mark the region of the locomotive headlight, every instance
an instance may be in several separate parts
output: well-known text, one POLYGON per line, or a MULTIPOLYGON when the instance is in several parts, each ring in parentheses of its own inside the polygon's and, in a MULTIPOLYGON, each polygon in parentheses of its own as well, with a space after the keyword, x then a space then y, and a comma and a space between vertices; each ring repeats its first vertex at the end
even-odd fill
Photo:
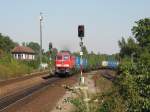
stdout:
POLYGON ((64 67, 69 67, 69 64, 64 64, 64 67))
POLYGON ((57 67, 61 67, 61 64, 56 64, 57 67))

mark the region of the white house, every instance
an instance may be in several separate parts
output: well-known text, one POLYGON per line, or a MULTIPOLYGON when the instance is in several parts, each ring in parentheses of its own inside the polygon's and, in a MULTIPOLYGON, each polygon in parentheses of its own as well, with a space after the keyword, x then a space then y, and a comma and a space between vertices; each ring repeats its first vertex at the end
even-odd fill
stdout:
POLYGON ((20 60, 34 60, 35 58, 35 52, 33 51, 34 50, 28 47, 22 46, 17 46, 12 50, 12 54, 15 59, 20 60))

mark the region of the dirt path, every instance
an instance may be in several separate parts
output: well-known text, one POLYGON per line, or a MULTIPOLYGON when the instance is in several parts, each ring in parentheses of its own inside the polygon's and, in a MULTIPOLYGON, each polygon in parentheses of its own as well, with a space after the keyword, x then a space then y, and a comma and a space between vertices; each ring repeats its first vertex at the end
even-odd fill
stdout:
MULTIPOLYGON (((60 101, 57 102, 57 105, 52 109, 54 110, 48 112, 73 112, 71 111, 75 110, 76 107, 71 103, 70 102, 69 100, 73 98, 77 97, 77 95, 71 91, 66 91, 64 96, 58 100, 60 101)), ((85 85, 86 85, 88 89, 88 93, 92 94, 97 92, 96 91, 94 80, 92 79, 93 75, 97 74, 98 72, 99 71, 95 71, 88 73, 84 73, 85 81, 85 85)), ((75 88, 79 86, 79 84, 77 83, 75 84, 74 84, 72 88, 75 88)))

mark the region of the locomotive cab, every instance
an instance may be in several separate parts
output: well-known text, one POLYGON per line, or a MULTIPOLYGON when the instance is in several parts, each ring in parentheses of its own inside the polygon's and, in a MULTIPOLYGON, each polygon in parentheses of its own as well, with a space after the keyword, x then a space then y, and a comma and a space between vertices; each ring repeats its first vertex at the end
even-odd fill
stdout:
POLYGON ((71 74, 73 67, 74 69, 75 64, 75 60, 74 55, 73 57, 70 53, 66 52, 61 52, 57 54, 55 62, 55 73, 58 74, 71 74))

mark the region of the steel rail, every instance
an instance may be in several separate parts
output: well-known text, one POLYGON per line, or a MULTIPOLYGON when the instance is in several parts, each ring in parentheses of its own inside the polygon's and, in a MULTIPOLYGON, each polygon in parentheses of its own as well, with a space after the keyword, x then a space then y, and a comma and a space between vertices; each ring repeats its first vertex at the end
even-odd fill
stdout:
POLYGON ((41 83, 32 87, 28 88, 25 89, 15 93, 16 94, 12 94, 4 97, 0 99, 0 112, 6 109, 10 106, 23 99, 41 90, 42 89, 43 89, 49 86, 54 82, 61 79, 62 78, 57 77, 53 77, 51 78, 46 80, 46 82, 41 83))

